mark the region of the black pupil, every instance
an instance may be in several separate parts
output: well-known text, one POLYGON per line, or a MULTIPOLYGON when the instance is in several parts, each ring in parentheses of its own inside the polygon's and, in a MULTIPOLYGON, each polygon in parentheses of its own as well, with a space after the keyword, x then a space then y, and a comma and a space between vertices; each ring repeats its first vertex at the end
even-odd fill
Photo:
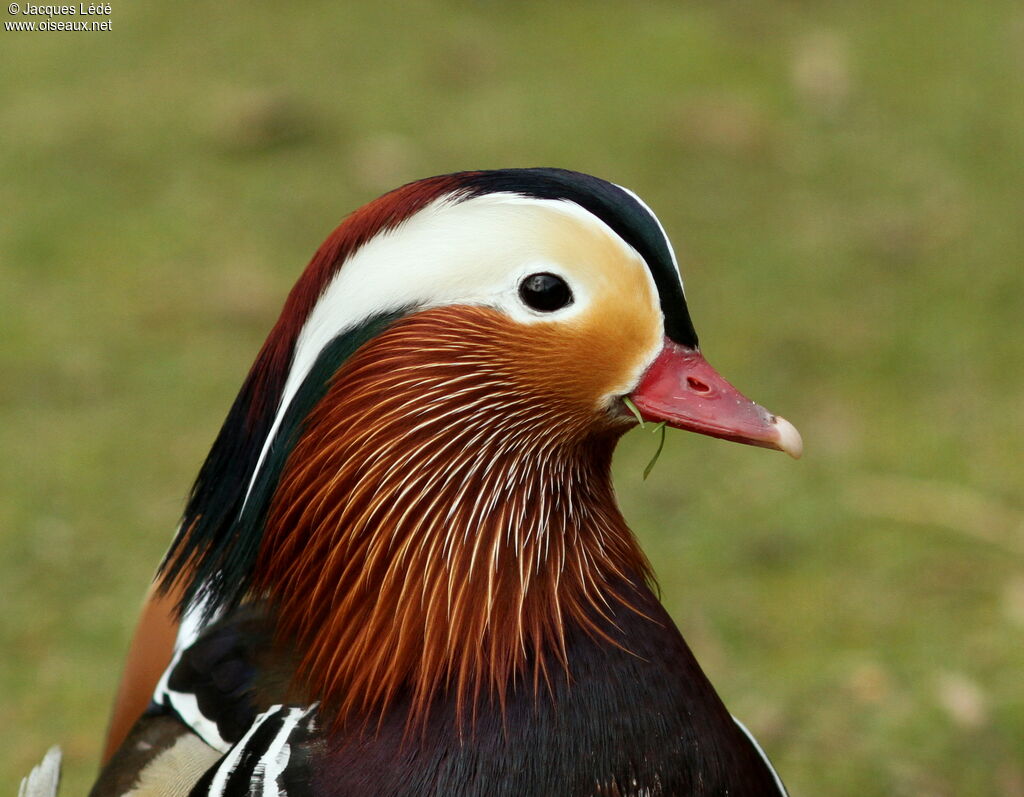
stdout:
POLYGON ((538 273, 526 277, 520 285, 519 294, 524 303, 532 309, 543 312, 551 312, 564 307, 572 302, 572 294, 570 288, 562 278, 550 273, 538 273))

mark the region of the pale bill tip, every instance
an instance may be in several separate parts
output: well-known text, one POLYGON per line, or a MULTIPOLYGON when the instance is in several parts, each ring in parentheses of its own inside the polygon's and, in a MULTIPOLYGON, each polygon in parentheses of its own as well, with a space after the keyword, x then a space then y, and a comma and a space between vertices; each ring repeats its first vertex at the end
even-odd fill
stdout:
POLYGON ((774 421, 778 434, 777 445, 779 449, 795 459, 799 459, 803 452, 803 445, 802 438, 798 430, 789 422, 784 418, 780 416, 775 416, 774 421))

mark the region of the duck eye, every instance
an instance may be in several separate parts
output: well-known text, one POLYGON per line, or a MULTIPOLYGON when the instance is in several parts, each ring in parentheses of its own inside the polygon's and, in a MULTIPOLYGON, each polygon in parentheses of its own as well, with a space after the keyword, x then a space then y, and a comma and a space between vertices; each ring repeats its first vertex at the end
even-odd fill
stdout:
POLYGON ((572 292, 567 283, 560 277, 553 274, 544 272, 530 275, 523 279, 519 287, 519 296, 526 305, 532 309, 542 312, 552 312, 571 304, 573 300, 572 292))

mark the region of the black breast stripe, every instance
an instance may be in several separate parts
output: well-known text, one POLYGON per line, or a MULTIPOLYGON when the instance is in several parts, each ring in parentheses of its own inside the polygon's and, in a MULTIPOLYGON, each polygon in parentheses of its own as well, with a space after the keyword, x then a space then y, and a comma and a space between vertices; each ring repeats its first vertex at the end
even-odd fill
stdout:
POLYGON ((246 734, 197 784, 189 797, 249 797, 255 795, 270 797, 305 797, 300 787, 309 781, 292 770, 305 765, 306 756, 292 756, 292 749, 306 742, 314 728, 313 709, 276 705, 260 715, 246 734), (292 787, 285 789, 285 781, 292 787))

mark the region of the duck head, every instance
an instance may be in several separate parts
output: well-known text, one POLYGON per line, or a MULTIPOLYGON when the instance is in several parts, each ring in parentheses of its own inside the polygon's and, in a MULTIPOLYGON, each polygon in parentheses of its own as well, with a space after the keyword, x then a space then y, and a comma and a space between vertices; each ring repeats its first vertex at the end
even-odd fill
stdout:
POLYGON ((348 216, 321 247, 289 296, 196 481, 177 537, 162 567, 163 584, 182 588, 181 609, 193 627, 247 599, 265 598, 273 605, 281 636, 299 648, 308 693, 345 717, 385 708, 405 689, 416 711, 424 712, 437 692, 453 688, 462 704, 485 692, 501 700, 515 675, 530 667, 538 684, 553 666, 567 667, 563 630, 569 622, 599 634, 599 619, 629 605, 619 585, 649 579, 649 567, 617 509, 609 473, 616 440, 636 422, 622 399, 629 396, 645 420, 800 455, 800 437, 792 426, 745 398, 713 370, 700 354, 673 251, 657 218, 633 193, 593 177, 549 168, 451 174, 408 184, 348 216))

